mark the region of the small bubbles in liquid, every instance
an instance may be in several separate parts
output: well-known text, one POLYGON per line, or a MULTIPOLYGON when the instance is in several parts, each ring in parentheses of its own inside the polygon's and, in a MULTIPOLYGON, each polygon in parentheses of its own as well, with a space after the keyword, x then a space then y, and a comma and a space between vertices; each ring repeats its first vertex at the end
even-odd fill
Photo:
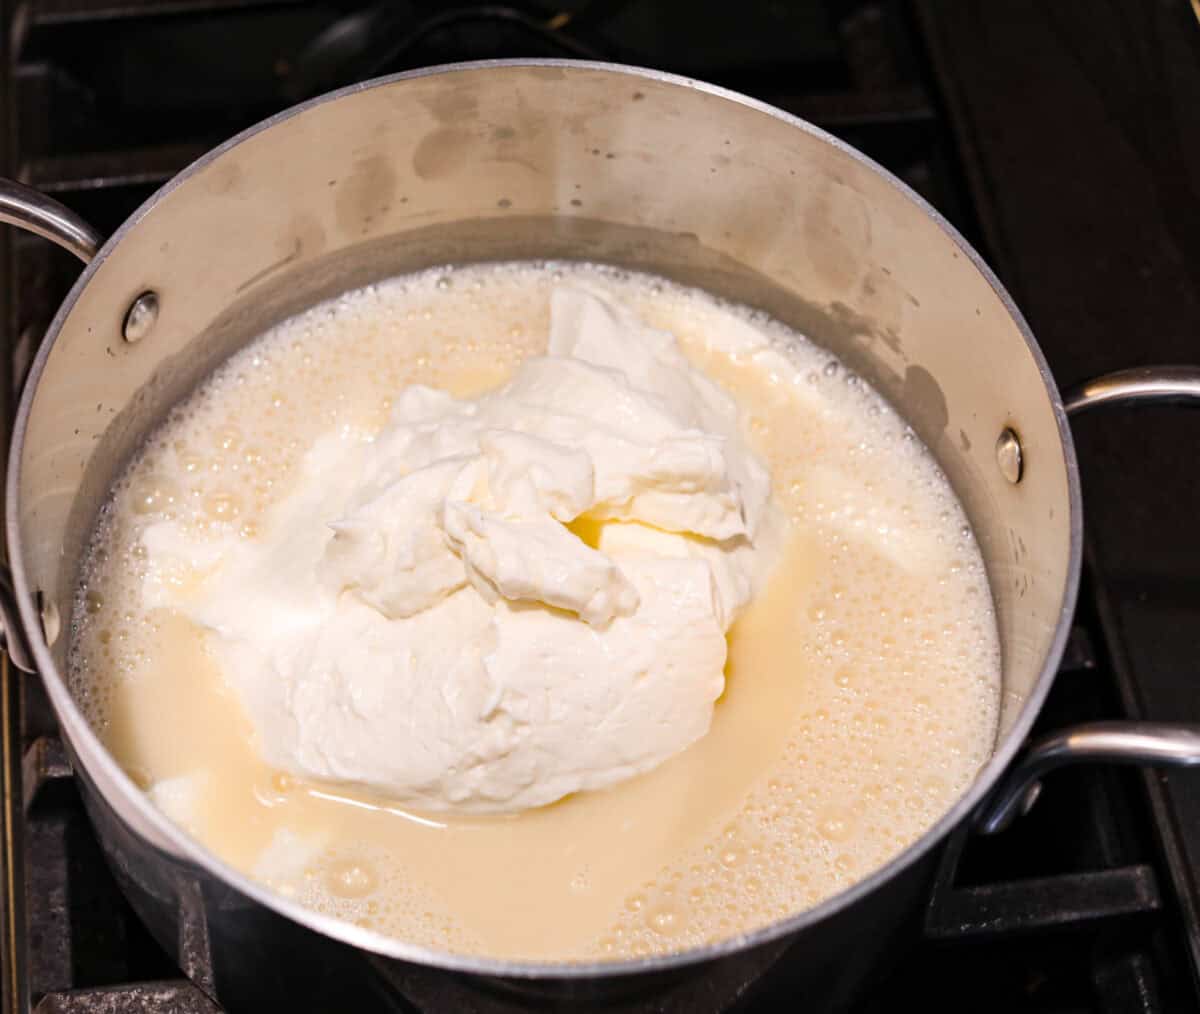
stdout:
POLYGON ((134 512, 140 514, 162 512, 179 500, 180 494, 179 486, 169 479, 157 476, 149 476, 135 483, 131 491, 131 501, 134 512))
POLYGON ((845 813, 828 813, 818 821, 818 833, 828 841, 839 842, 847 840, 851 835, 853 829, 851 822, 845 813))
POLYGON ((363 862, 346 861, 335 864, 328 872, 325 878, 326 887, 333 895, 344 898, 361 898, 373 892, 378 885, 378 878, 371 866, 363 862))
POLYGON ((663 906, 651 912, 646 921, 649 928, 654 932, 660 935, 669 936, 678 933, 682 928, 683 921, 676 909, 670 906, 663 906))
MULTIPOLYGON (((933 473, 918 440, 901 458, 915 473, 883 466, 879 453, 900 437, 905 424, 862 384, 806 387, 843 372, 827 353, 779 331, 778 350, 798 349, 792 385, 752 404, 769 437, 775 486, 818 550, 818 567, 787 618, 801 621, 801 669, 813 676, 777 767, 755 784, 733 826, 697 838, 677 863, 658 871, 654 887, 636 879, 615 893, 636 892, 620 916, 626 928, 597 926, 591 950, 612 957, 675 948, 742 931, 817 901, 889 858, 960 793, 991 745, 985 707, 972 705, 989 699, 993 631, 962 622, 946 635, 942 617, 982 614, 989 608, 982 571, 954 570, 952 562, 970 562, 978 552, 956 504, 933 473), (803 427, 803 453, 782 447, 792 433, 775 419, 776 401, 803 427), (906 627, 896 616, 930 595, 938 596, 932 616, 914 615, 906 627), (916 697, 929 690, 935 703, 928 712, 895 700, 897 691, 916 697), (954 639, 953 672, 933 672, 954 639), (893 548, 915 571, 902 573, 885 554, 893 548), (894 722, 884 735, 871 724, 876 714, 894 722), (933 547, 938 524, 948 524, 945 546, 933 547), (922 645, 920 636, 938 631, 939 645, 922 645), (925 568, 947 584, 921 583, 925 568), (931 775, 924 753, 937 757, 937 775, 931 775), (926 749, 915 746, 927 723, 926 749), (883 553, 867 559, 877 541, 883 553)), ((237 500, 229 529, 249 539, 298 468, 315 434, 333 426, 382 426, 392 395, 408 382, 442 383, 453 374, 436 353, 510 370, 546 337, 547 317, 524 313, 523 298, 506 288, 519 280, 492 268, 449 273, 442 267, 410 282, 409 295, 391 281, 341 298, 336 307, 304 315, 263 340, 253 371, 244 353, 171 420, 165 446, 150 445, 120 495, 116 514, 132 513, 134 481, 156 473, 179 482, 179 516, 199 538, 214 538, 207 500, 215 492, 237 500), (434 296, 439 278, 454 280, 455 298, 434 296), (236 429, 236 441, 224 446, 224 426, 236 429), (475 299, 485 278, 490 291, 475 299)), ((96 619, 83 592, 75 605, 92 666, 72 664, 80 699, 97 683, 93 672, 138 664, 137 675, 153 671, 154 651, 146 653, 138 567, 147 554, 139 538, 154 511, 106 541, 119 549, 110 561, 92 560, 110 579, 97 585, 107 601, 96 619), (114 620, 131 601, 136 618, 120 626, 126 641, 110 647, 114 620), (120 570, 124 595, 114 593, 111 575, 120 570)), ((313 865, 310 883, 297 874, 301 903, 318 904, 335 917, 369 922, 408 941, 443 945, 457 930, 386 863, 354 853, 362 870, 340 885, 327 857, 313 865), (364 898, 354 896, 374 876, 379 880, 364 898)), ((651 322, 698 342, 721 316, 668 283, 653 282, 663 303, 651 322)), ((115 704, 96 690, 86 711, 94 721, 115 704)), ((595 883, 569 871, 561 888, 596 890, 595 883)), ((307 796, 292 789, 287 808, 309 805, 307 796)), ((730 374, 745 383, 759 357, 730 374)), ((263 781, 280 798, 285 786, 263 781)), ((549 269, 536 282, 546 294, 549 269)), ((577 270, 553 266, 560 279, 577 270)), ((720 361, 710 350, 699 361, 720 361)))
POLYGON ((204 509, 208 517, 214 521, 223 522, 232 520, 239 512, 240 506, 236 497, 226 492, 215 492, 204 498, 204 509))

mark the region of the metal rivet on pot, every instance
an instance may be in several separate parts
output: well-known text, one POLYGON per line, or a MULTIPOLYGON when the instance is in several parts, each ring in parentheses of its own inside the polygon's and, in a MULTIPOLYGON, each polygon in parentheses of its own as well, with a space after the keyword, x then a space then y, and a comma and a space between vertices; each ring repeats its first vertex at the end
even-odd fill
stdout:
POLYGON ((1018 436, 1011 428, 1006 428, 999 436, 996 446, 996 460, 1001 473, 1009 483, 1016 484, 1021 480, 1023 471, 1023 452, 1018 436))
POLYGON ((126 313, 122 331, 124 339, 130 343, 136 343, 148 335, 156 323, 159 311, 159 300, 156 292, 148 290, 139 295, 133 302, 126 313))
POLYGON ((61 630, 61 620, 58 608, 54 602, 46 597, 39 591, 37 595, 37 602, 47 646, 53 646, 57 639, 61 630))
POLYGON ((1026 791, 1021 803, 1020 812, 1022 816, 1027 815, 1037 801, 1040 796, 1042 788, 1041 782, 1034 782, 1026 791))

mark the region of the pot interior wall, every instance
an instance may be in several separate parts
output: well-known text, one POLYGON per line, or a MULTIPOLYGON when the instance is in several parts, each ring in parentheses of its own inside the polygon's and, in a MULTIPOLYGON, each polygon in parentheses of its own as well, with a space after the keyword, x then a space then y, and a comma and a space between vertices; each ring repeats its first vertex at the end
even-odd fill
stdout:
MULTIPOLYGON (((964 502, 984 553, 997 606, 1004 656, 1002 734, 1012 727, 1039 675, 1058 622, 1069 572, 1068 473, 1060 434, 1038 363, 1000 294, 922 205, 835 142, 750 104, 675 81, 601 68, 490 66, 387 82, 303 109, 202 161, 147 207, 97 263, 70 301, 32 402, 21 460, 18 522, 28 585, 68 616, 81 548, 115 474, 168 408, 233 351, 267 326, 345 289, 418 267, 475 260, 566 257, 601 260, 652 271, 764 309, 828 347, 887 396, 937 456, 964 502), (162 307, 153 332, 137 344, 123 342, 120 327, 131 300, 152 288, 162 307), (996 468, 994 446, 1005 426, 1018 431, 1025 454, 1024 478, 1011 486, 996 468)), ((67 637, 51 646, 61 669, 67 637)), ((70 739, 79 715, 61 715, 70 739)))

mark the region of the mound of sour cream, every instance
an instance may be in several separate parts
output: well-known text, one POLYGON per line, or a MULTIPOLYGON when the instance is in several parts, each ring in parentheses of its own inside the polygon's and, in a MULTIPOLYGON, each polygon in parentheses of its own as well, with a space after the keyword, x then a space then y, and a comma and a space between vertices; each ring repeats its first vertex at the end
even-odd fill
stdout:
POLYGON ((256 538, 217 537, 162 520, 142 534, 153 579, 145 584, 148 605, 173 607, 205 630, 208 649, 253 722, 257 749, 270 765, 306 778, 359 785, 406 805, 433 810, 509 812, 547 804, 573 792, 607 787, 658 765, 705 735, 723 687, 727 630, 762 580, 775 548, 769 473, 742 440, 738 410, 730 396, 688 363, 672 335, 648 327, 627 308, 585 283, 571 283, 553 291, 548 354, 525 361, 504 387, 469 401, 418 385, 396 396, 388 426, 372 437, 336 431, 319 439, 307 454, 293 487, 270 508, 256 538), (169 580, 182 567, 202 575, 198 581, 169 580))

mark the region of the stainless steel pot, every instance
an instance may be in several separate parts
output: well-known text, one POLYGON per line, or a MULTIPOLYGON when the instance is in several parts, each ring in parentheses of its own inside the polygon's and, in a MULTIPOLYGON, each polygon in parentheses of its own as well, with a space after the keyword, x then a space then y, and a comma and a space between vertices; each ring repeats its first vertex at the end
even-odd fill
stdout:
POLYGON ((1017 756, 1053 678, 1074 608, 1080 564, 1081 501, 1067 413, 1130 399, 1200 398, 1200 371, 1181 368, 1114 374, 1061 399, 1029 329, 991 272, 935 210, 864 156, 800 120, 733 93, 660 73, 606 65, 548 61, 468 64, 431 69, 356 86, 292 109, 232 139, 166 184, 105 243, 69 211, 14 183, 0 188, 0 217, 48 236, 89 262, 46 334, 20 404, 10 454, 6 508, 11 587, 4 581, 3 618, 12 662, 44 679, 101 841, 124 888, 155 935, 197 982, 233 1011, 282 998, 305 1010, 385 1009, 434 969, 494 988, 570 997, 572 1002, 657 986, 702 964, 709 975, 733 954, 768 960, 788 941, 815 1003, 861 974, 923 897, 937 844, 964 821, 994 832, 1030 801, 1038 779, 1054 766, 1083 759, 1185 764, 1200 762, 1200 735, 1188 728, 1119 724, 1071 729, 1017 756), (824 903, 755 932, 692 951, 602 965, 496 961, 425 950, 314 914, 272 894, 203 849, 153 808, 88 729, 63 680, 68 618, 82 547, 114 477, 165 412, 233 351, 275 322, 346 289, 433 264, 515 258, 586 258, 652 271, 761 308, 825 344, 892 401, 938 458, 968 511, 988 568, 1003 648, 1003 707, 995 755, 967 794, 925 835, 872 876, 824 903))

